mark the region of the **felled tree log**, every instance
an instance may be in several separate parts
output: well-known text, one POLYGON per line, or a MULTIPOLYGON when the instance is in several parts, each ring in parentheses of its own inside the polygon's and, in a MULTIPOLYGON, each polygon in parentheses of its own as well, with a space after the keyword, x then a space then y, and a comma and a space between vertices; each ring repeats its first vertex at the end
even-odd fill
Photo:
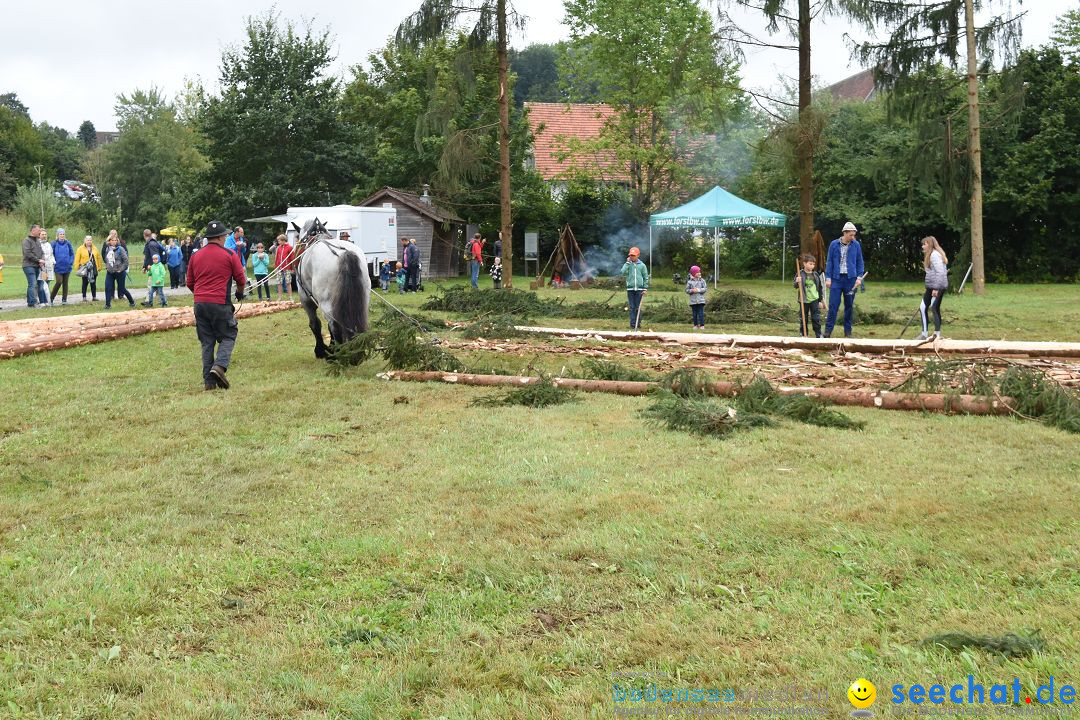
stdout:
MULTIPOLYGON (((158 331, 180 328, 194 325, 194 310, 190 307, 140 311, 118 314, 98 314, 12 321, 0 324, 0 358, 12 358, 31 353, 72 347, 158 331)), ((297 302, 276 302, 244 305, 236 313, 237 318, 254 317, 299 307, 297 302)))
POLYGON ((729 347, 770 347, 793 348, 815 351, 843 351, 877 354, 890 353, 997 355, 1019 355, 1031 357, 1080 357, 1080 342, 995 341, 944 339, 923 341, 864 338, 818 338, 699 333, 607 331, 525 326, 516 326, 521 331, 565 337, 600 336, 608 340, 637 341, 650 340, 688 345, 721 345, 729 347))
MULTIPOLYGON (((819 398, 834 405, 867 407, 891 410, 921 411, 983 415, 1000 415, 1012 413, 1011 398, 987 399, 980 396, 837 389, 821 388, 801 388, 779 387, 776 391, 785 395, 802 394, 819 398)), ((413 371, 389 371, 379 375, 385 379, 421 382, 438 382, 482 386, 509 386, 516 387, 537 383, 541 378, 524 376, 480 375, 475 374, 413 371)), ((552 382, 557 386, 589 392, 602 392, 632 396, 645 395, 659 384, 651 382, 591 380, 568 378, 553 378, 552 382)), ((723 381, 707 383, 706 389, 709 394, 726 397, 735 397, 739 391, 739 384, 723 381)))

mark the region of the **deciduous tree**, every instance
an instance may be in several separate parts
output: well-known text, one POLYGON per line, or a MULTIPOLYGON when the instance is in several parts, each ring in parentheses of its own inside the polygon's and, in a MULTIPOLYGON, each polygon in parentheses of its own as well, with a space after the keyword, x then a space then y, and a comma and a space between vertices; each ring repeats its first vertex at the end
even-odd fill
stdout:
POLYGON ((568 140, 568 153, 612 157, 615 170, 598 168, 585 172, 602 179, 611 172, 628 176, 634 214, 641 220, 660 205, 674 199, 681 190, 696 183, 689 162, 705 134, 716 132, 742 109, 735 65, 721 50, 711 18, 694 0, 676 0, 666 3, 642 3, 631 0, 565 0, 565 11, 573 45, 561 68, 571 96, 577 95, 576 86, 595 87, 598 97, 616 110, 595 140, 568 140))

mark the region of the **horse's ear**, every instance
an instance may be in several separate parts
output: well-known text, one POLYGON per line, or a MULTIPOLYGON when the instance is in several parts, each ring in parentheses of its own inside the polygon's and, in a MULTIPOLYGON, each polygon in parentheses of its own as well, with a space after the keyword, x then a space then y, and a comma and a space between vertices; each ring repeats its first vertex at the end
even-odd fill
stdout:
POLYGON ((291 224, 293 228, 297 233, 301 233, 301 228, 294 222, 289 223, 291 224))

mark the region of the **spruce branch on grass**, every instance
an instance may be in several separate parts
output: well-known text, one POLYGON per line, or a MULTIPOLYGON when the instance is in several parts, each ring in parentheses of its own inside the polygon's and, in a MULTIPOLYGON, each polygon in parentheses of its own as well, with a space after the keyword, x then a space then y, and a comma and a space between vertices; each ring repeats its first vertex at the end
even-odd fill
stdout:
POLYGON ((766 379, 760 377, 742 388, 729 405, 708 397, 708 384, 704 374, 697 370, 681 368, 666 376, 661 382, 661 389, 654 393, 653 403, 642 412, 644 416, 670 429, 726 438, 733 430, 775 426, 774 418, 783 418, 820 426, 859 429, 865 425, 829 408, 820 400, 801 394, 783 395, 777 392, 766 379))
POLYGON ((975 395, 991 400, 1008 397, 1014 400, 1012 408, 1016 414, 1026 419, 1036 419, 1049 426, 1073 433, 1080 433, 1080 393, 1057 382, 1040 370, 1016 364, 1001 358, 928 361, 923 368, 893 389, 903 392, 938 393, 947 395, 962 394, 975 395))
POLYGON ((638 368, 610 361, 592 358, 582 360, 581 367, 582 376, 587 379, 614 381, 652 381, 656 379, 652 374, 638 368))
POLYGON ((500 407, 523 406, 535 409, 578 401, 578 393, 568 389, 556 386, 552 381, 551 376, 546 374, 541 374, 539 381, 512 390, 508 392, 485 396, 474 399, 469 405, 483 407, 500 407))

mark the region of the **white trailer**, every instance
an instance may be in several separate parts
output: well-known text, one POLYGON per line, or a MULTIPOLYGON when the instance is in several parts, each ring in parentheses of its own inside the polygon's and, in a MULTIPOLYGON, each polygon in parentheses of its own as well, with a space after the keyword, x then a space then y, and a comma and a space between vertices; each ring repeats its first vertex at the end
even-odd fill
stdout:
POLYGON ((351 242, 357 244, 364 253, 369 266, 369 273, 372 278, 378 278, 380 265, 388 259, 397 259, 397 211, 393 206, 375 207, 363 207, 348 205, 339 205, 324 207, 290 207, 284 214, 249 219, 244 222, 286 223, 286 234, 291 244, 295 244, 297 238, 292 223, 302 228, 310 220, 318 218, 336 239, 342 232, 348 231, 351 242))

